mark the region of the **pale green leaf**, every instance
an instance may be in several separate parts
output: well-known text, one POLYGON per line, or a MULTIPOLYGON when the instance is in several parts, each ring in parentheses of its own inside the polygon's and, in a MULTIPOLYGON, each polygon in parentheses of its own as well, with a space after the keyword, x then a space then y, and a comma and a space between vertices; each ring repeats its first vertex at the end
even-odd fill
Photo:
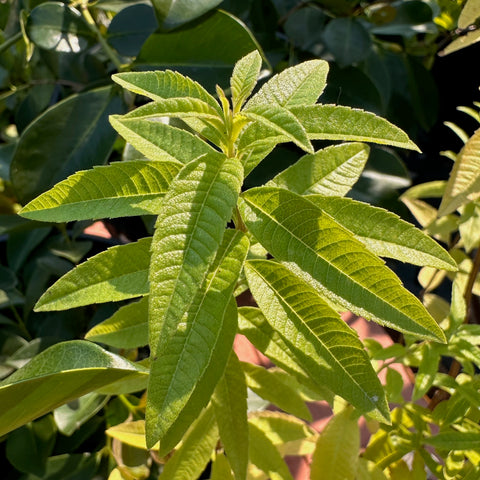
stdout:
POLYGON ((144 119, 130 119, 115 115, 110 117, 110 123, 122 136, 126 140, 137 150, 146 156, 148 159, 158 161, 178 161, 184 164, 204 154, 212 154, 216 151, 205 142, 198 137, 186 131, 161 122, 157 122, 144 119))
POLYGON ((403 131, 386 120, 369 112, 344 106, 330 105, 295 106, 290 109, 307 131, 308 137, 312 140, 336 140, 370 142, 417 150, 418 148, 403 131))
POLYGON ((311 420, 311 415, 301 395, 289 385, 284 382, 282 377, 281 372, 269 369, 249 363, 243 362, 242 366, 246 376, 247 386, 255 393, 283 410, 296 416, 307 420, 311 420))
MULTIPOLYGON (((127 445, 143 450, 147 450, 145 438, 145 420, 139 420, 137 421, 127 421, 113 426, 107 429, 105 432, 108 436, 117 440, 127 445)), ((158 450, 158 444, 150 449, 152 450, 158 450)))
POLYGON ((458 23, 457 24, 460 29, 464 29, 471 25, 476 23, 480 16, 480 2, 477 0, 467 0, 464 5, 458 19, 458 23))
POLYGON ((468 141, 459 154, 451 172, 441 204, 439 208, 439 216, 443 216, 453 212, 462 205, 480 197, 480 128, 472 136, 468 141))
POLYGON ((462 210, 462 214, 460 220, 459 230, 466 252, 469 253, 480 244, 480 205, 476 202, 466 204, 462 210))
POLYGON ((231 469, 229 462, 224 454, 217 452, 214 460, 212 463, 210 480, 235 480, 233 475, 231 469))
POLYGON ((182 165, 177 162, 155 162, 139 161, 115 162, 108 166, 101 166, 88 170, 78 172, 64 180, 26 205, 19 214, 29 219, 53 222, 64 222, 80 220, 133 216, 145 214, 158 214, 162 199, 170 183, 179 171, 182 165))
POLYGON ((231 86, 233 109, 235 113, 239 111, 248 97, 252 92, 257 82, 262 64, 262 59, 260 53, 257 51, 253 51, 238 61, 235 66, 233 72, 230 82, 231 86))
POLYGON ((290 111, 283 107, 275 105, 259 105, 242 110, 242 114, 251 120, 261 123, 271 130, 293 142, 298 146, 309 153, 313 153, 313 147, 308 139, 306 131, 302 125, 290 111))
POLYGON ((477 29, 470 31, 464 35, 461 36, 455 39, 444 49, 440 53, 439 51, 439 55, 446 55, 467 47, 476 43, 480 41, 480 29, 477 29))
POLYGON ((247 226, 260 243, 275 257, 281 260, 321 291, 334 302, 366 318, 405 332, 425 338, 444 341, 444 334, 416 297, 402 287, 400 280, 384 265, 382 260, 372 254, 346 230, 310 201, 298 195, 283 189, 260 187, 245 192, 239 201, 242 215, 247 226))
MULTIPOLYGON (((205 373, 209 368, 216 349, 226 353, 214 366, 216 378, 210 380, 211 392, 223 373, 228 356, 225 346, 232 346, 236 327, 236 308, 232 309, 231 297, 248 250, 248 238, 239 231, 227 230, 223 243, 211 268, 212 270, 201 289, 185 290, 191 292, 196 297, 187 299, 190 304, 180 316, 166 310, 168 316, 164 318, 161 332, 151 366, 151 378, 149 383, 146 415, 147 425, 147 443, 151 445, 164 436, 175 422, 193 394, 198 383, 204 380, 205 373)), ((150 324, 158 328, 157 311, 150 301, 150 324)), ((203 405, 190 403, 190 408, 198 412, 203 405)), ((160 284, 151 282, 160 291, 160 284)), ((154 289, 149 297, 156 296, 154 289)), ((153 278, 158 271, 153 270, 153 278)), ((178 284, 183 280, 179 277, 178 284)))
POLYGON ((150 250, 151 238, 144 238, 137 242, 112 247, 90 258, 64 275, 46 291, 38 301, 35 307, 35 311, 63 310, 91 304, 117 301, 146 295, 149 291, 148 276, 148 270, 150 262, 150 250))
POLYGON ((356 480, 387 480, 387 478, 379 467, 375 463, 361 457, 358 459, 356 476, 356 480))
POLYGON ((135 377, 143 377, 149 375, 144 370, 119 356, 109 352, 90 342, 76 340, 56 344, 34 357, 31 361, 0 383, 0 436, 5 434, 78 397, 121 379, 126 380, 135 377))
POLYGON ((305 155, 294 164, 273 178, 267 185, 285 188, 301 195, 310 194, 316 194, 340 196, 344 196, 358 180, 368 158, 369 152, 369 146, 359 143, 349 143, 327 147, 313 154, 305 155))
POLYGON ((314 104, 325 88, 329 67, 327 62, 323 60, 310 60, 284 70, 270 79, 250 100, 247 104, 247 108, 260 105, 278 105, 289 108, 298 105, 305 105, 314 104))
POLYGON ((354 405, 362 412, 370 412, 381 421, 388 421, 389 415, 383 389, 356 332, 349 327, 326 303, 312 287, 282 265, 267 260, 251 260, 246 263, 245 268, 250 288, 255 299, 271 325, 283 338, 295 355, 295 359, 316 383, 322 384, 354 405))
POLYGON ((399 197, 407 207, 418 222, 422 227, 426 227, 432 224, 437 218, 437 210, 429 204, 420 199, 407 197, 399 197))
POLYGON ((251 343, 274 363, 287 372, 291 373, 300 382, 318 394, 329 403, 333 403, 333 394, 323 385, 319 385, 302 367, 297 361, 295 352, 291 348, 274 328, 269 323, 260 309, 252 307, 241 307, 238 312, 239 314, 239 331, 248 338, 251 343))
POLYGON ((480 432, 471 432, 447 431, 425 439, 422 441, 426 444, 439 449, 460 451, 465 450, 476 450, 480 449, 480 432))
POLYGON ((85 336, 85 338, 91 341, 105 344, 119 348, 127 349, 140 347, 148 344, 148 297, 146 296, 139 301, 121 307, 110 317, 89 330, 85 336))
POLYGON ((168 70, 162 71, 132 72, 124 72, 113 75, 112 79, 117 83, 128 90, 138 94, 143 95, 155 101, 159 101, 164 99, 189 97, 198 99, 208 104, 220 114, 222 111, 220 106, 213 96, 208 93, 199 83, 179 73, 168 70))
POLYGON ((192 426, 186 435, 180 447, 168 461, 165 466, 158 480, 197 480, 209 461, 218 441, 218 429, 212 407, 211 406, 204 410, 198 419, 192 426))
POLYGON ((437 345, 426 342, 422 344, 421 353, 421 358, 419 367, 415 379, 414 389, 412 395, 412 401, 416 401, 423 397, 426 394, 433 384, 438 370, 441 352, 437 347, 437 345))
POLYGON ((401 195, 400 199, 409 198, 413 199, 428 198, 441 198, 445 192, 446 182, 445 180, 441 180, 437 181, 433 181, 420 184, 412 187, 407 190, 401 195))
POLYGON ((235 473, 235 480, 245 480, 247 471, 248 459, 248 432, 247 409, 247 387, 245 381, 245 377, 240 363, 236 354, 232 351, 226 368, 223 376, 217 384, 212 400, 221 440, 227 455, 228 461, 235 473))
POLYGON ((430 293, 425 293, 423 296, 423 303, 429 312, 436 321, 440 323, 447 318, 450 312, 450 303, 443 298, 437 295, 430 293))
POLYGON ((453 271, 457 271, 457 264, 443 248, 434 240, 420 230, 402 219, 397 215, 381 208, 347 198, 329 197, 318 195, 311 195, 306 198, 330 215, 341 225, 352 232, 369 250, 379 256, 392 258, 409 263, 422 266, 429 266, 453 271))
POLYGON ((355 480, 360 444, 360 434, 357 420, 354 415, 351 408, 346 408, 341 412, 332 417, 318 439, 316 449, 313 455, 311 467, 311 480, 355 480))
POLYGON ((467 143, 469 136, 466 132, 466 131, 459 127, 459 126, 452 122, 444 122, 444 125, 449 128, 455 134, 456 134, 463 144, 467 143))

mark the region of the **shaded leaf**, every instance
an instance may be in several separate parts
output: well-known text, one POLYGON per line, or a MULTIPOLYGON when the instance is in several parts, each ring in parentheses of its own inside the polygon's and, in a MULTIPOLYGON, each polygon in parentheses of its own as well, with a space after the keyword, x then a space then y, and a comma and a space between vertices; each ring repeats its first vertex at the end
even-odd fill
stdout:
POLYGON ((153 4, 162 27, 165 29, 173 29, 199 17, 217 6, 222 0, 153 0, 153 4))
POLYGON ((150 252, 151 238, 146 238, 133 243, 112 247, 90 258, 66 274, 47 290, 38 301, 35 307, 35 311, 63 310, 85 305, 115 301, 146 295, 149 291, 148 280, 148 270, 150 262, 150 252))
POLYGON ((0 414, 0 435, 7 433, 32 420, 78 397, 118 380, 146 376, 146 372, 123 358, 104 350, 92 343, 78 340, 56 344, 36 356, 27 364, 0 383, 0 399, 2 406, 0 414), (62 388, 57 388, 60 383, 62 388))
POLYGON ((22 216, 35 220, 55 222, 65 222, 79 220, 122 217, 146 214, 158 214, 163 196, 168 189, 170 183, 179 171, 182 165, 177 162, 157 162, 136 160, 127 162, 115 162, 107 166, 95 167, 91 170, 78 172, 68 178, 30 202, 19 212, 22 216))
POLYGON ((444 334, 416 297, 403 288, 399 279, 385 266, 383 262, 372 254, 346 230, 337 223, 327 214, 303 197, 283 189, 262 187, 250 189, 238 201, 244 221, 252 233, 273 256, 283 261, 303 278, 314 285, 332 301, 366 318, 421 337, 444 341, 444 334))

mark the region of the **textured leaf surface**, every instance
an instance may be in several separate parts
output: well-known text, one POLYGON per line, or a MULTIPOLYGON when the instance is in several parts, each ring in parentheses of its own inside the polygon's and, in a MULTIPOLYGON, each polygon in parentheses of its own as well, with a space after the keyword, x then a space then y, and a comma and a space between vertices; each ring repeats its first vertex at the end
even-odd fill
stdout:
POLYGON ((212 402, 222 442, 229 462, 235 474, 236 480, 245 480, 247 472, 248 458, 248 432, 247 409, 247 388, 242 367, 235 353, 232 352, 223 376, 216 386, 215 392, 212 398, 212 402))
POLYGON ((158 480, 197 480, 210 459, 218 439, 218 428, 216 424, 213 408, 210 405, 201 415, 187 434, 180 447, 166 464, 158 480))
POLYGON ((284 136, 304 150, 313 154, 313 148, 307 137, 307 134, 301 123, 285 108, 274 105, 260 105, 254 106, 242 111, 243 115, 252 120, 262 123, 268 128, 276 131, 278 135, 284 136))
POLYGON ((436 448, 448 450, 476 450, 480 449, 480 432, 470 432, 451 431, 447 432, 443 432, 431 437, 424 439, 424 443, 435 447, 436 448))
POLYGON ((160 208, 161 200, 168 188, 171 181, 180 170, 181 164, 173 162, 130 161, 128 162, 115 162, 108 166, 95 167, 91 170, 78 172, 33 200, 23 208, 20 214, 24 217, 40 221, 61 222, 80 220, 132 216, 146 214, 157 214, 160 208))
POLYGON ((389 418, 388 409, 382 387, 356 332, 346 325, 336 312, 330 308, 314 289, 281 264, 265 260, 251 260, 246 263, 245 269, 252 294, 271 325, 283 338, 295 355, 295 359, 317 383, 322 384, 354 405, 362 412, 370 412, 382 421, 389 418))
POLYGON ((354 480, 356 475, 357 466, 360 444, 360 434, 356 419, 352 417, 352 409, 347 408, 335 416, 330 420, 318 439, 316 449, 313 455, 311 470, 311 480, 354 480))
POLYGON ((163 71, 135 72, 124 72, 113 75, 112 79, 123 87, 135 93, 143 95, 155 101, 159 101, 163 99, 172 98, 189 97, 201 100, 209 105, 219 113, 222 111, 218 102, 197 82, 179 73, 168 70, 163 71))
POLYGON ((408 149, 419 150, 403 131, 386 120, 369 112, 344 106, 330 105, 314 105, 312 106, 294 106, 290 110, 305 128, 310 139, 336 140, 370 142, 395 146, 408 149))
POLYGON ((367 248, 377 255, 391 258, 421 266, 425 265, 448 270, 457 271, 457 264, 441 246, 427 235, 395 214, 381 208, 373 206, 347 198, 329 197, 313 195, 306 198, 330 215, 341 225, 355 234, 356 238, 365 244, 367 248))
POLYGON ((480 130, 479 128, 468 141, 459 154, 451 172, 441 204, 439 208, 439 216, 443 216, 453 212, 462 205, 480 197, 480 130))
MULTIPOLYGON (((186 216, 187 224, 182 226, 178 220, 172 225, 170 215, 159 219, 156 232, 161 232, 153 241, 152 251, 157 261, 152 260, 150 307, 150 345, 154 347, 155 356, 152 364, 146 415, 148 444, 152 444, 164 435, 173 424, 193 393, 196 385, 202 379, 217 348, 223 351, 224 345, 232 344, 235 331, 236 315, 232 313, 230 301, 249 246, 248 238, 239 231, 226 230, 220 249, 217 241, 221 239, 225 224, 229 217, 240 185, 237 181, 239 172, 234 162, 227 163, 227 159, 223 165, 203 164, 201 170, 212 167, 217 169, 210 178, 210 183, 202 183, 200 190, 207 189, 203 199, 196 203, 189 201, 192 192, 188 189, 185 203, 173 206, 181 212, 191 214, 186 216), (166 252, 178 243, 178 230, 187 227, 187 252, 184 259, 172 256, 165 262, 166 252), (211 273, 206 277, 209 268, 208 259, 218 248, 218 252, 211 268, 211 273), (188 228, 188 222, 194 220, 193 228, 188 228), (214 231, 213 224, 218 225, 218 232, 214 231), (154 335, 156 331, 160 331, 159 337, 154 335)), ((200 164, 190 169, 185 166, 186 176, 177 178, 192 180, 198 176, 200 164)), ((220 378, 228 357, 227 353, 216 367, 220 378)))
POLYGON ((359 143, 351 143, 327 147, 313 154, 306 155, 271 180, 267 185, 285 188, 301 195, 310 194, 316 194, 340 196, 344 196, 358 180, 368 158, 369 152, 369 146, 359 143))
POLYGON ((205 154, 212 154, 216 151, 205 142, 198 137, 186 131, 161 122, 150 121, 145 119, 129 119, 114 114, 110 119, 111 124, 122 136, 126 140, 137 150, 151 160, 160 161, 178 161, 184 165, 193 159, 205 154))
POLYGON ((148 298, 147 296, 138 301, 121 307, 110 317, 94 327, 84 336, 90 341, 102 343, 119 348, 127 349, 140 347, 148 344, 148 298))
POLYGON ((148 270, 150 262, 150 250, 151 238, 146 238, 133 243, 113 247, 90 258, 72 270, 62 277, 44 293, 35 306, 36 311, 63 310, 91 304, 122 300, 145 295, 149 293, 148 270))
POLYGON ((254 89, 257 82, 262 64, 262 58, 258 51, 253 51, 238 61, 234 68, 230 83, 231 84, 232 100, 233 108, 234 112, 239 111, 245 101, 254 89))
POLYGON ((270 79, 247 103, 247 108, 256 105, 270 105, 275 104, 289 108, 296 105, 307 105, 315 103, 325 87, 329 67, 327 62, 323 60, 310 60, 284 70, 270 79))
POLYGON ((92 343, 83 341, 71 341, 57 344, 40 353, 24 366, 0 383, 0 402, 2 406, 0 413, 0 435, 3 435, 40 416, 78 397, 118 380, 148 375, 141 368, 134 365, 123 358, 107 351, 92 343))
POLYGON ((240 207, 244 221, 257 240, 276 258, 285 262, 335 302, 366 318, 421 337, 443 341, 445 337, 442 331, 420 302, 411 293, 404 289, 399 280, 384 264, 380 259, 372 254, 345 229, 307 199, 283 189, 262 187, 248 190, 240 200, 240 207))

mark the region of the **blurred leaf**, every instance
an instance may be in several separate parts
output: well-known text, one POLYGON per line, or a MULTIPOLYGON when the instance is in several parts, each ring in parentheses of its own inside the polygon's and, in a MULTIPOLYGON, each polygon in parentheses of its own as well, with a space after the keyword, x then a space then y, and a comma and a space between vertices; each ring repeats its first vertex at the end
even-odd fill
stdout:
POLYGON ((387 367, 385 388, 387 396, 389 402, 398 403, 403 404, 404 400, 402 396, 402 392, 404 384, 402 376, 399 372, 392 368, 387 367))
POLYGON ((446 55, 467 47, 476 43, 480 41, 480 29, 476 29, 476 30, 469 32, 465 35, 459 37, 452 41, 445 49, 440 52, 440 55, 446 55))
POLYGON ((242 57, 254 50, 261 50, 255 39, 245 25, 228 13, 220 11, 215 11, 204 18, 168 33, 154 33, 145 42, 135 63, 135 68, 144 70, 149 69, 161 70, 167 68, 174 68, 182 73, 191 77, 200 82, 210 90, 214 89, 216 83, 227 87, 233 65, 242 57))
MULTIPOLYGON (((105 432, 109 437, 116 439, 125 444, 140 449, 147 450, 145 438, 145 424, 144 420, 139 420, 137 421, 128 421, 113 426, 107 429, 105 432)), ((158 450, 158 443, 149 449, 152 450, 158 450)))
POLYGON ((31 41, 38 47, 49 50, 54 50, 58 52, 77 53, 84 51, 95 38, 95 37, 78 10, 64 3, 48 1, 36 7, 31 11, 26 24, 26 32, 31 41))
POLYGON ((476 450, 480 449, 480 432, 445 431, 423 440, 425 444, 433 446, 436 448, 444 450, 455 450, 459 451, 464 450, 476 450))
POLYGON ((30 200, 76 171, 89 168, 94 165, 104 163, 109 155, 117 135, 108 123, 108 115, 125 112, 125 106, 121 97, 114 94, 110 86, 72 96, 50 108, 33 122, 29 126, 22 134, 11 165, 11 180, 22 202, 30 200))
POLYGON ((305 7, 292 12, 288 17, 284 25, 285 32, 294 45, 299 49, 312 52, 314 54, 320 53, 320 46, 323 42, 322 36, 323 30, 327 17, 321 9, 313 5, 306 5, 305 7))
POLYGON ((369 55, 372 43, 369 33, 362 24, 351 16, 350 18, 335 18, 328 23, 323 34, 324 42, 338 64, 343 67, 358 63, 362 61, 369 55))
POLYGON ((129 56, 137 56, 147 38, 158 28, 153 9, 150 5, 142 4, 129 5, 114 16, 108 28, 106 38, 109 43, 122 55, 129 56))
POLYGON ((231 469, 229 462, 224 454, 217 452, 211 466, 211 475, 210 480, 235 480, 233 475, 231 469))
POLYGON ((467 0, 464 5, 458 19, 458 28, 464 29, 471 25, 476 23, 480 16, 480 4, 478 0, 467 0))
POLYGON ((44 227, 40 227, 27 231, 10 233, 8 242, 7 243, 7 253, 8 263, 14 271, 18 271, 32 251, 47 237, 51 230, 51 227, 48 226, 44 227))
MULTIPOLYGON (((88 453, 82 454, 75 454, 70 453, 51 457, 47 460, 45 476, 40 477, 44 480, 68 480, 93 479, 98 468, 99 458, 98 456, 88 453)), ((39 477, 35 475, 28 475, 23 478, 23 480, 39 480, 39 477)))

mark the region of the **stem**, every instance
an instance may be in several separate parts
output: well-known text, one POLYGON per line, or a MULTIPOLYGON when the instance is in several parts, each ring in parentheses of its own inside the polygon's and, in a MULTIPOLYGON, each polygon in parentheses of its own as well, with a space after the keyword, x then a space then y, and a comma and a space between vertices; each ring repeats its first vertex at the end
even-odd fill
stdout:
POLYGON ((11 311, 13 312, 14 316, 18 323, 18 325, 20 329, 25 336, 27 340, 31 340, 32 338, 23 320, 19 314, 17 310, 13 304, 11 304, 10 307, 11 311))
POLYGON ((104 51, 117 69, 119 71, 123 70, 124 67, 117 55, 113 50, 108 44, 99 29, 96 23, 89 10, 86 2, 82 2, 81 7, 82 13, 85 20, 89 27, 96 36, 104 51))
POLYGON ((1 53, 9 48, 23 38, 23 35, 21 31, 15 34, 3 42, 0 46, 0 53, 1 53))

